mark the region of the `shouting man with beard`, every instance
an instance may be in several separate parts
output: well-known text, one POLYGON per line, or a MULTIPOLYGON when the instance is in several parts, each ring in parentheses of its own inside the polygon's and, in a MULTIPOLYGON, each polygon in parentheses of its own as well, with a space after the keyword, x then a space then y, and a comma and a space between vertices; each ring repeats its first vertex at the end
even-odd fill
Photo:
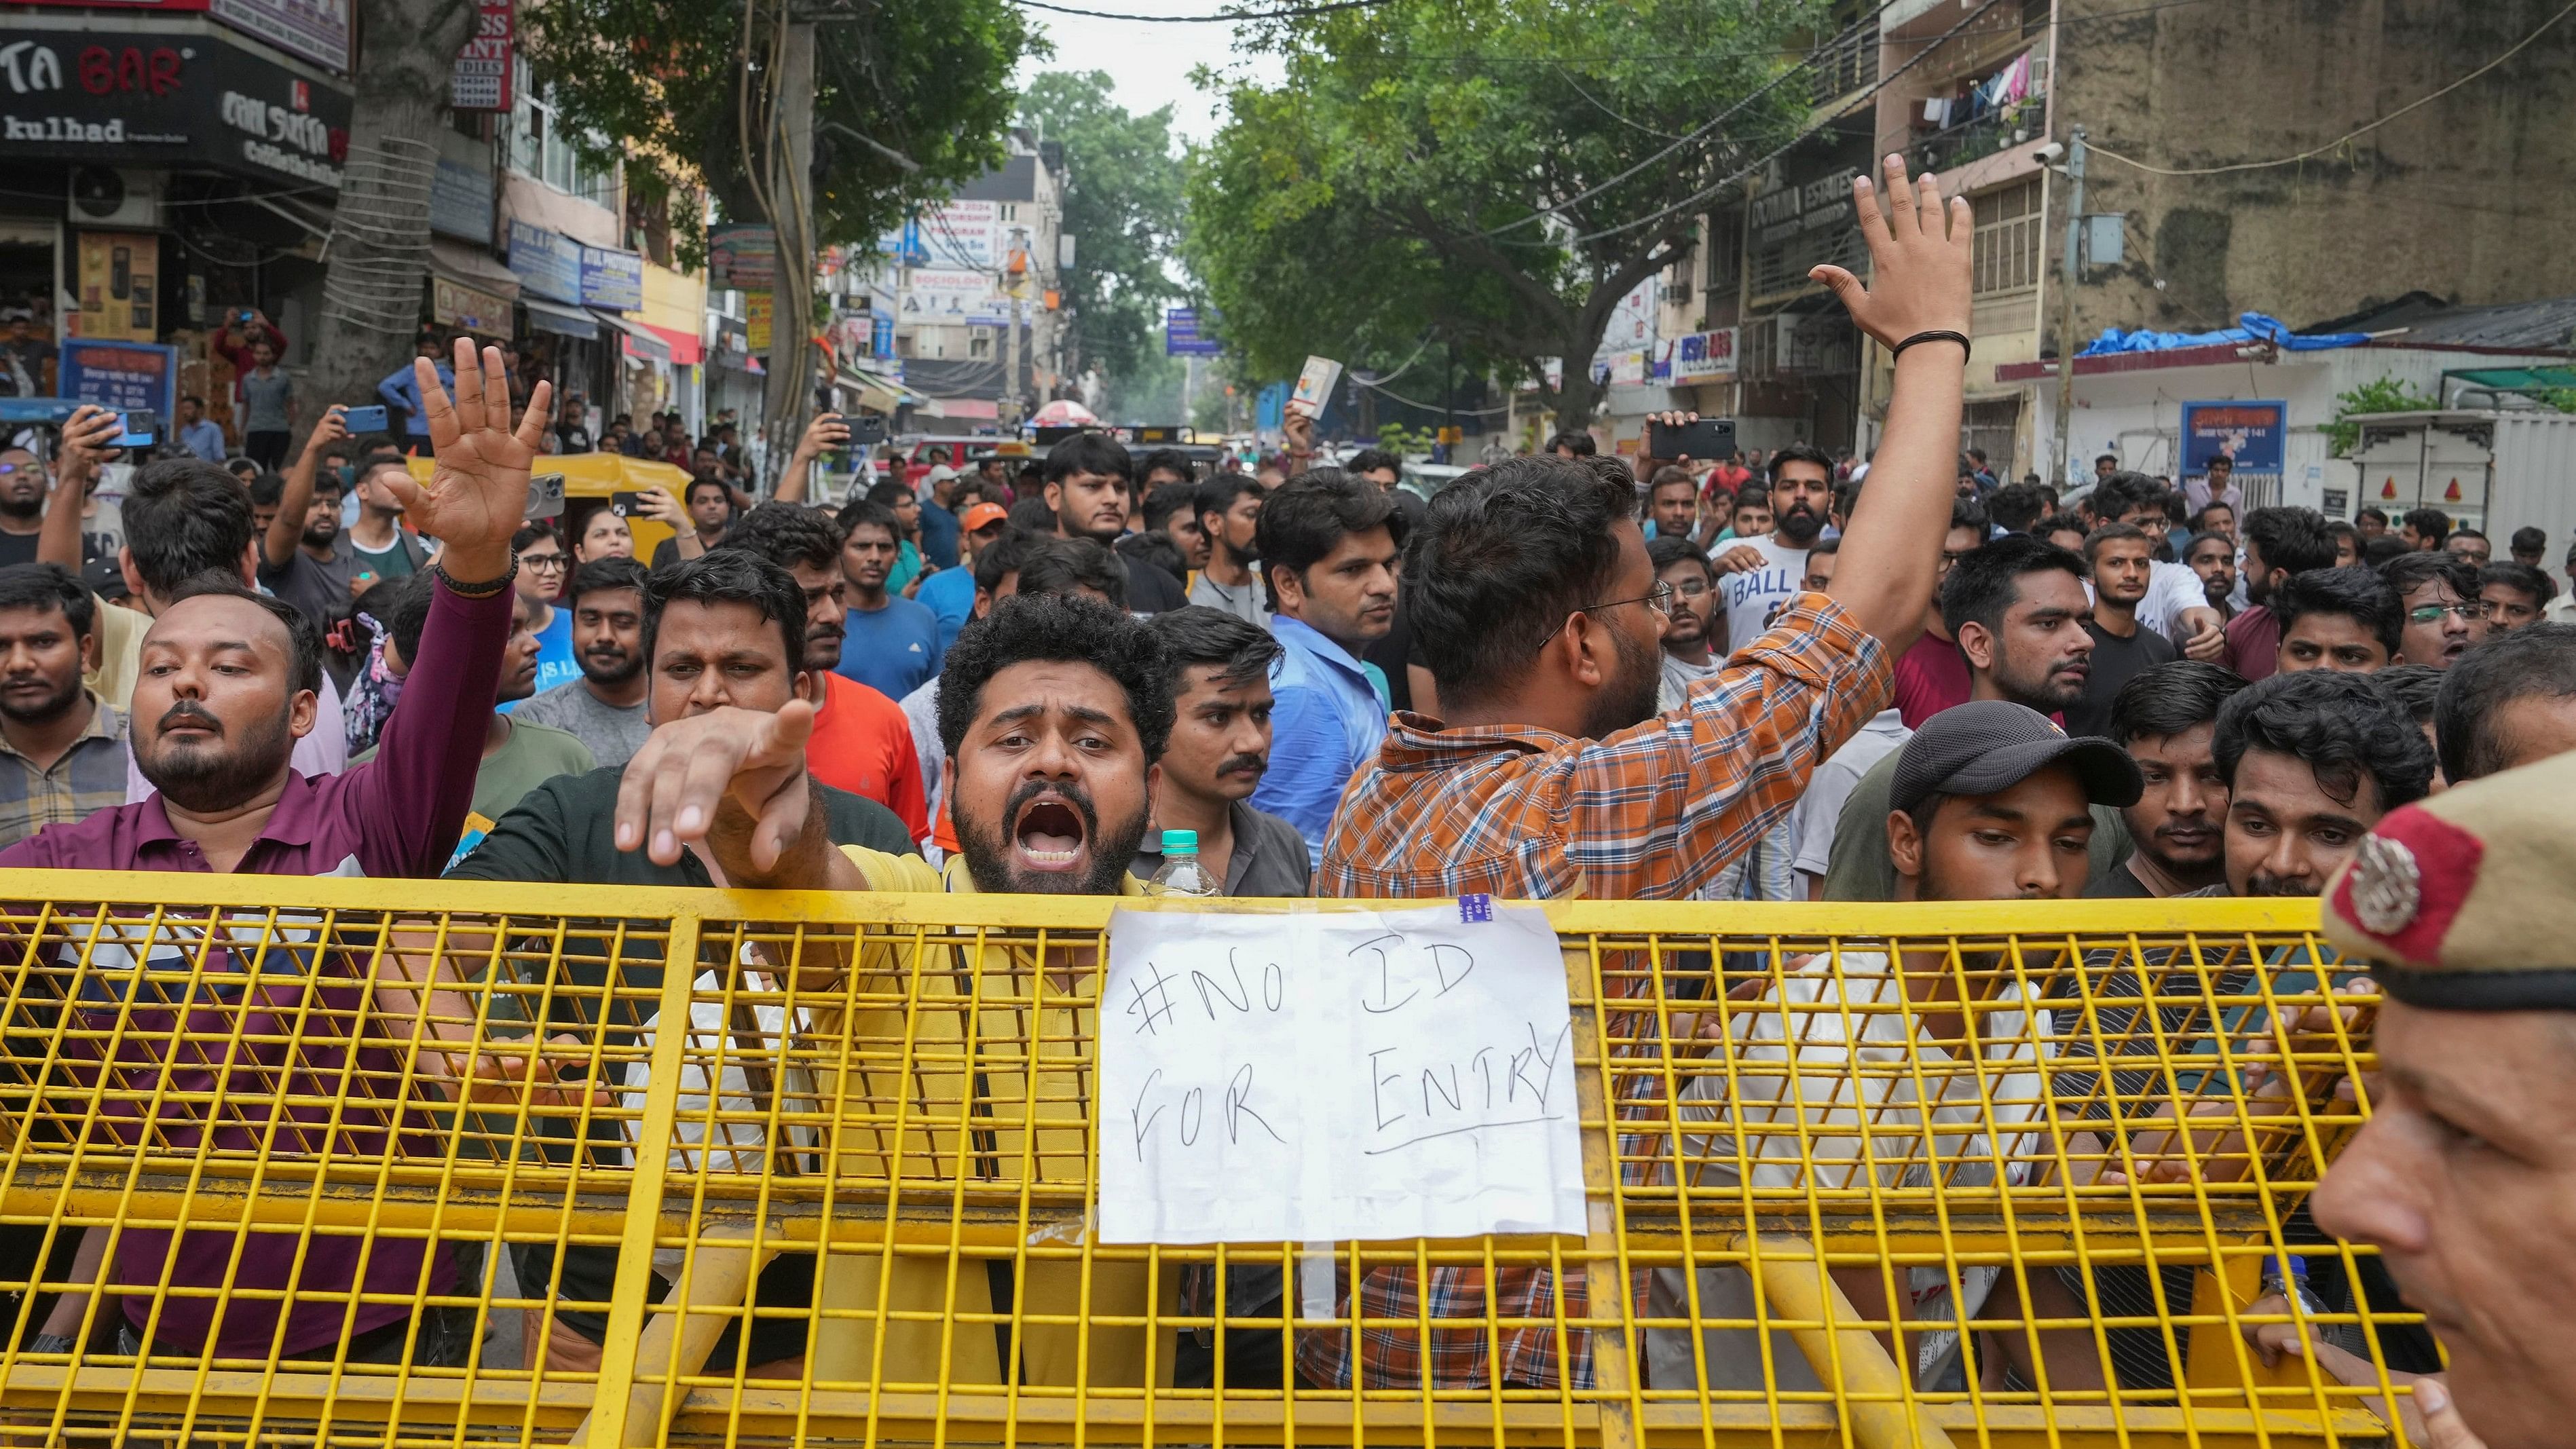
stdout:
POLYGON ((1730 656, 1762 636, 1771 626, 1772 618, 1803 589, 1807 553, 1817 540, 1827 520, 1833 492, 1833 462, 1820 450, 1800 443, 1776 451, 1771 462, 1769 495, 1773 529, 1767 536, 1735 540, 1713 558, 1728 627, 1724 652, 1730 656))
MULTIPOLYGON (((434 876, 453 850, 470 803, 513 613, 511 535, 520 522, 552 391, 543 381, 512 432, 501 352, 458 340, 453 405, 425 358, 414 365, 437 458, 431 481, 392 484, 417 526, 446 543, 411 684, 384 727, 378 758, 340 774, 310 778, 289 768, 293 741, 313 728, 322 678, 322 640, 301 609, 249 591, 226 569, 174 588, 145 637, 130 724, 135 758, 154 793, 0 850, 0 867, 403 877, 434 876)), ((419 1308, 418 1297, 453 1292, 456 1268, 450 1247, 262 1230, 237 1243, 196 1230, 181 1254, 166 1231, 124 1230, 105 1273, 110 1292, 124 1290, 124 1352, 151 1351, 267 1360, 342 1355, 352 1362, 461 1362, 474 1343, 470 1309, 419 1308)), ((205 982, 164 1006, 82 1005, 80 1030, 124 1033, 121 1087, 159 1105, 153 1135, 191 1150, 317 1152, 322 1145, 287 1115, 289 1103, 377 1096, 410 1073, 396 1049, 368 1040, 364 953, 320 952, 315 960, 266 960, 269 985, 245 997, 234 946, 210 946, 202 965, 205 982), (243 1080, 274 1083, 263 1091, 229 1093, 218 1124, 195 1105, 243 1080), (186 1043, 187 1059, 156 1066, 147 1053, 172 1039, 186 1043)), ((168 493, 164 471, 223 475, 194 457, 146 464, 138 487, 168 493)), ((338 1124, 360 1134, 385 1130, 384 1113, 353 1101, 338 1124)), ((66 971, 82 962, 82 941, 59 944, 66 971)))

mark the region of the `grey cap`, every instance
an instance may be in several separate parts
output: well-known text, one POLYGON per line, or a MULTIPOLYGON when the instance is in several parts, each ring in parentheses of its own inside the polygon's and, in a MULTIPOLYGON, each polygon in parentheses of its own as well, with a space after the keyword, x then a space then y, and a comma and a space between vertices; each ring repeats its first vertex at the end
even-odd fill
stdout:
POLYGON ((1891 808, 1910 812, 1932 795, 1984 796, 2012 787, 2043 767, 2063 761, 2075 771, 2091 803, 2122 808, 2139 800, 2144 785, 2140 771, 2123 748, 2101 737, 2071 737, 2046 717, 2023 705, 1990 699, 1958 705, 1930 717, 1900 751, 1889 796, 1891 808))

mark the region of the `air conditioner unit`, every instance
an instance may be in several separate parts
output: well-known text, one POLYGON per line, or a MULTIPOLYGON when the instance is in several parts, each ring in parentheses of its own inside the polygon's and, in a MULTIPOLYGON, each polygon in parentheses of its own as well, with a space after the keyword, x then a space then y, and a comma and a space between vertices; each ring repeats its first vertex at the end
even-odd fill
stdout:
POLYGON ((159 225, 164 172, 83 165, 72 172, 69 185, 68 218, 76 226, 153 228, 159 225))

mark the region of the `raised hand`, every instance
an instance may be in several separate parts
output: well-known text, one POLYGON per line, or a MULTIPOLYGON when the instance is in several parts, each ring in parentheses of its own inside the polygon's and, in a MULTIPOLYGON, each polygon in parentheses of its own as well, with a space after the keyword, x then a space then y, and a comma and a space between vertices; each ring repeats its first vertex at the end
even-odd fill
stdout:
POLYGON ((461 581, 476 582, 500 575, 507 566, 508 543, 523 521, 530 476, 551 412, 551 383, 538 381, 515 429, 509 427, 507 377, 499 347, 486 347, 478 362, 470 340, 460 337, 455 344, 455 395, 452 401, 428 359, 414 359, 414 378, 423 401, 435 458, 434 474, 426 487, 389 471, 385 477, 415 529, 445 542, 444 568, 461 581))
POLYGON ((113 441, 124 432, 120 414, 92 403, 77 407, 60 429, 56 467, 54 471, 54 491, 78 497, 91 479, 118 450, 113 441))
POLYGON ((1840 297, 1858 326, 1886 346, 1923 331, 1971 332, 1973 214, 1966 198, 1954 198, 1944 208, 1935 178, 1929 173, 1909 184, 1902 155, 1885 158, 1884 211, 1880 194, 1865 175, 1853 179, 1854 204, 1872 262, 1873 284, 1865 287, 1853 273, 1839 266, 1821 265, 1811 269, 1810 278, 1826 285, 1840 297))
POLYGON ((793 699, 775 714, 725 707, 658 726, 624 769, 615 810, 614 843, 621 852, 642 849, 655 864, 674 865, 691 842, 703 842, 731 883, 741 885, 817 883, 773 880, 789 851, 805 837, 814 814, 804 752, 816 716, 812 704, 793 699))

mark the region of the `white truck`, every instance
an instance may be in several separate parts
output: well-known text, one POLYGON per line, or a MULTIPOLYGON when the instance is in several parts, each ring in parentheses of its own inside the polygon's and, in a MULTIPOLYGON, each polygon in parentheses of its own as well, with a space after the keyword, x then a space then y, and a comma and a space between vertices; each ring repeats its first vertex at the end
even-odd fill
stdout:
POLYGON ((2356 416, 2361 432, 2350 461, 2357 469, 2354 508, 2377 507, 2388 515, 2393 526, 2403 512, 2424 506, 2449 514, 2453 527, 2473 528, 2490 536, 2495 558, 2503 559, 2511 532, 2530 525, 2546 531, 2549 562, 2554 567, 2576 535, 2576 415, 2544 409, 2404 411, 2356 416))

